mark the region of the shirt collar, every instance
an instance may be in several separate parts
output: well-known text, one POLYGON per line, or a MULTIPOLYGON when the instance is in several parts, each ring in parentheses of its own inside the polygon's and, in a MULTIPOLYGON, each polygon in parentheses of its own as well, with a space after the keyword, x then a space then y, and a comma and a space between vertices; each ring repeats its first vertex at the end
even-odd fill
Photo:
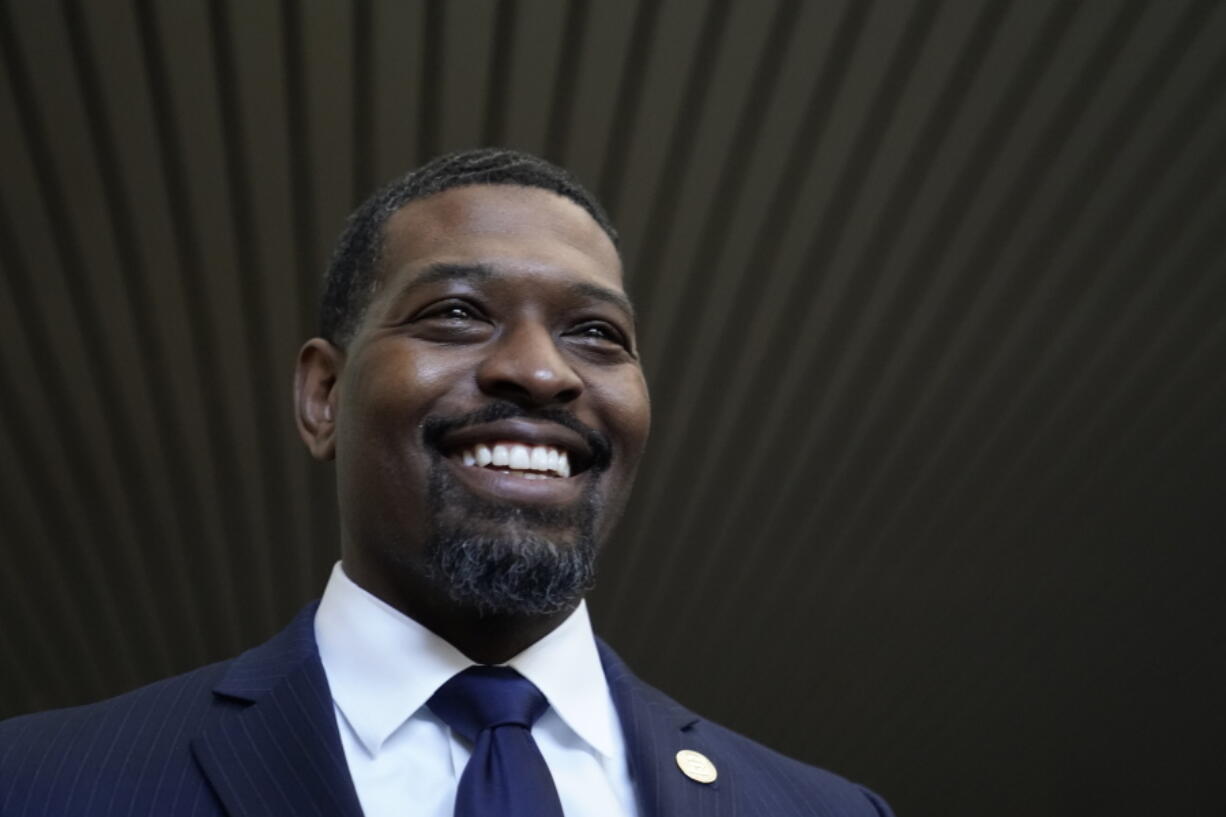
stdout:
MULTIPOLYGON (((334 567, 315 616, 315 633, 320 655, 334 702, 368 753, 376 755, 385 741, 422 707, 444 682, 475 663, 445 640, 352 582, 345 574, 339 562, 334 567)), ((595 643, 585 602, 581 602, 573 613, 553 631, 506 663, 539 688, 561 720, 591 747, 608 758, 616 755, 616 717, 595 643)))
POLYGON ((618 722, 596 645, 585 601, 581 601, 573 613, 551 632, 506 663, 533 683, 542 692, 562 721, 595 750, 607 758, 615 758, 617 751, 618 722))

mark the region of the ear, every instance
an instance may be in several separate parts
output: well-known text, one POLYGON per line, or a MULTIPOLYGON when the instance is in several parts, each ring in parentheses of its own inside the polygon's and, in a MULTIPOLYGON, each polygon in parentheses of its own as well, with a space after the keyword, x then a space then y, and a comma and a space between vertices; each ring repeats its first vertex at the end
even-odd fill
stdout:
POLYGON ((294 379, 294 392, 297 428, 301 437, 314 458, 321 461, 332 460, 335 456, 335 437, 339 378, 344 362, 344 352, 326 340, 316 337, 306 342, 300 349, 294 379))

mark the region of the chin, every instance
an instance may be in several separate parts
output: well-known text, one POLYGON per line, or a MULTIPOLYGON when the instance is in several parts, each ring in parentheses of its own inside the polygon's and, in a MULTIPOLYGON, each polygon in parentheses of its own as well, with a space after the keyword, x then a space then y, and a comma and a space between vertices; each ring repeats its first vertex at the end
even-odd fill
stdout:
POLYGON ((496 502, 475 495, 456 482, 444 468, 433 470, 428 501, 429 528, 425 546, 427 578, 459 604, 484 616, 543 616, 569 609, 594 586, 597 554, 597 497, 592 482, 576 504, 559 507, 544 507, 496 502))
POLYGON ((583 540, 562 546, 547 538, 521 535, 495 537, 466 535, 456 532, 432 538, 429 543, 427 567, 429 576, 454 602, 483 616, 546 616, 571 608, 593 587, 595 578, 595 548, 583 540))

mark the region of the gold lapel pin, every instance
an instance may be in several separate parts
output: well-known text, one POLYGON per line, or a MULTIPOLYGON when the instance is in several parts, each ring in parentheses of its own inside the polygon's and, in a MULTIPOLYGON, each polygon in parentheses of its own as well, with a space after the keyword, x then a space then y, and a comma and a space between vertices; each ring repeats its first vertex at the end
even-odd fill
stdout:
POLYGON ((679 768, 689 778, 700 783, 709 784, 717 779, 717 770, 713 763, 704 755, 696 751, 687 749, 678 751, 675 758, 679 768))

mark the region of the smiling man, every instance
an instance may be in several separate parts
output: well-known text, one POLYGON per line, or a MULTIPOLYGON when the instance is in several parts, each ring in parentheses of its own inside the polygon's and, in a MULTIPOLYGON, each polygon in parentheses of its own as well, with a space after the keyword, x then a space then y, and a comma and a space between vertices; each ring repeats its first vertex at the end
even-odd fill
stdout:
POLYGON ((720 815, 889 815, 887 806, 871 792, 824 771, 795 762, 697 716, 638 680, 593 636, 583 597, 594 584, 596 558, 625 505, 649 430, 650 409, 614 230, 597 202, 565 172, 535 157, 509 151, 479 150, 441 157, 396 181, 367 201, 350 219, 328 271, 320 334, 301 348, 294 380, 299 433, 315 458, 336 463, 342 556, 317 606, 311 605, 277 638, 234 659, 92 706, 20 718, 0 725, 0 815, 301 815, 570 817, 720 815))
MULTIPOLYGON (((649 427, 649 403, 635 347, 633 310, 622 288, 619 255, 594 201, 590 212, 552 189, 514 184, 465 184, 401 203, 417 186, 403 186, 363 207, 342 239, 329 285, 323 338, 312 339, 302 350, 296 384, 300 430, 316 458, 337 460, 344 575, 474 658, 492 663, 505 661, 559 625, 593 583, 596 551, 624 506, 649 427), (389 210, 379 241, 367 235, 371 221, 389 210)), ((475 168, 502 155, 468 155, 475 168)), ((560 176, 553 184, 570 192, 572 183, 560 176)))

